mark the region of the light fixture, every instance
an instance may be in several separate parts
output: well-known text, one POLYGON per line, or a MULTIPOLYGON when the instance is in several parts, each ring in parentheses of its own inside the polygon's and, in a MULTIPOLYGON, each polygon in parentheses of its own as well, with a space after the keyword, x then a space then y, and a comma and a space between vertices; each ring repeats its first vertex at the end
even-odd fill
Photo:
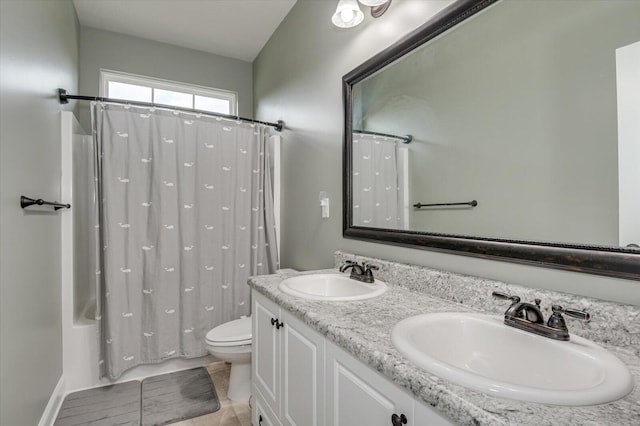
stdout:
POLYGON ((337 7, 336 11, 332 17, 333 24, 342 28, 348 28, 353 27, 361 23, 364 19, 364 15, 360 9, 357 0, 340 0, 337 7))
POLYGON ((364 18, 364 16, 358 4, 358 1, 364 5, 371 8, 371 15, 375 18, 382 16, 390 6, 391 0, 339 0, 336 11, 332 17, 333 24, 342 28, 347 28, 354 27, 362 22, 364 18))
POLYGON ((381 16, 386 12, 390 5, 391 0, 359 0, 362 4, 371 8, 371 17, 377 18, 381 16))
POLYGON ((382 5, 382 4, 387 2, 389 0, 359 0, 361 4, 371 7, 378 6, 382 5))

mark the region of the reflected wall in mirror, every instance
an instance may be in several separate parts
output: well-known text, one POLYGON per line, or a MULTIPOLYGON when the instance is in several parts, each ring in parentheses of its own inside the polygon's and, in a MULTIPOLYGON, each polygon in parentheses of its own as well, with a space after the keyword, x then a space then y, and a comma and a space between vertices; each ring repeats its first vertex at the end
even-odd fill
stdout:
MULTIPOLYGON (((545 262, 555 267, 583 270, 593 269, 582 261, 571 267, 571 252, 553 252, 564 260, 556 265, 540 248, 580 249, 590 260, 604 253, 620 253, 620 260, 629 266, 632 278, 640 278, 639 252, 624 246, 640 243, 640 94, 640 1, 612 0, 511 0, 463 1, 455 2, 425 26, 345 76, 345 236, 376 239, 485 256, 511 257, 513 250, 530 252, 512 260, 528 262, 545 262), (504 243, 498 253, 477 244, 504 243), (392 136, 412 135, 411 143, 392 136), (436 243, 435 238, 444 237, 446 244, 436 243), (452 203, 460 205, 415 206, 452 203)), ((618 276, 609 263, 595 265, 596 273, 618 276)))

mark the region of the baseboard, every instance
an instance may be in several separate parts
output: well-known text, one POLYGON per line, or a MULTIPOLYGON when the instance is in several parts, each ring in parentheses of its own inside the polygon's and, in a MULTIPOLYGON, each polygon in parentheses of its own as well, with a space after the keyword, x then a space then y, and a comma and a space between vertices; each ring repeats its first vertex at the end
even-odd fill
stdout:
POLYGON ((46 407, 44 411, 38 424, 38 426, 52 426, 56 419, 59 410, 63 402, 65 394, 64 376, 61 376, 56 386, 53 391, 46 407))

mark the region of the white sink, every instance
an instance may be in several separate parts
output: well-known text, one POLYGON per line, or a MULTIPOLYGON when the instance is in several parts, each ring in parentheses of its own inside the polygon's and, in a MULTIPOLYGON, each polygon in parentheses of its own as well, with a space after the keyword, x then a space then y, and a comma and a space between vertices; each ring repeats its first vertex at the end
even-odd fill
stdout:
POLYGON ((313 274, 297 276, 283 280, 279 286, 280 290, 287 294, 306 299, 317 300, 340 301, 350 301, 361 300, 375 297, 384 293, 387 289, 387 284, 377 280, 373 283, 365 283, 350 279, 348 275, 335 273, 329 273, 327 274, 313 274))
POLYGON ((606 403, 626 396, 633 388, 633 379, 627 367, 615 356, 603 348, 588 340, 572 335, 570 341, 562 342, 539 336, 504 325, 502 317, 465 313, 434 313, 414 316, 399 322, 392 331, 392 341, 397 350, 417 365, 433 374, 460 385, 494 396, 547 404, 579 406, 606 403))

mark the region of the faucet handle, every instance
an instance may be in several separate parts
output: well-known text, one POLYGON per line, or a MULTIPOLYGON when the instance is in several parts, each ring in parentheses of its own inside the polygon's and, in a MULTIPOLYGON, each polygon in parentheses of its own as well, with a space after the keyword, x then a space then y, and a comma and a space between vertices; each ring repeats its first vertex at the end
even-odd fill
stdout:
POLYGON ((364 262, 362 266, 363 268, 363 273, 366 278, 366 282, 374 282, 375 280, 373 274, 373 270, 379 270, 378 266, 365 263, 364 262))
POLYGON ((495 291, 493 293, 492 291, 492 296, 498 299, 506 300, 510 300, 513 303, 517 303, 521 300, 519 296, 513 295, 509 295, 501 292, 495 291))
POLYGON ((564 308, 558 305, 552 305, 552 310, 553 314, 565 314, 574 318, 586 321, 590 321, 590 315, 588 312, 570 308, 564 308))
POLYGON ((349 268, 358 265, 357 262, 350 260, 346 260, 341 266, 340 264, 339 270, 340 272, 344 272, 349 268))

